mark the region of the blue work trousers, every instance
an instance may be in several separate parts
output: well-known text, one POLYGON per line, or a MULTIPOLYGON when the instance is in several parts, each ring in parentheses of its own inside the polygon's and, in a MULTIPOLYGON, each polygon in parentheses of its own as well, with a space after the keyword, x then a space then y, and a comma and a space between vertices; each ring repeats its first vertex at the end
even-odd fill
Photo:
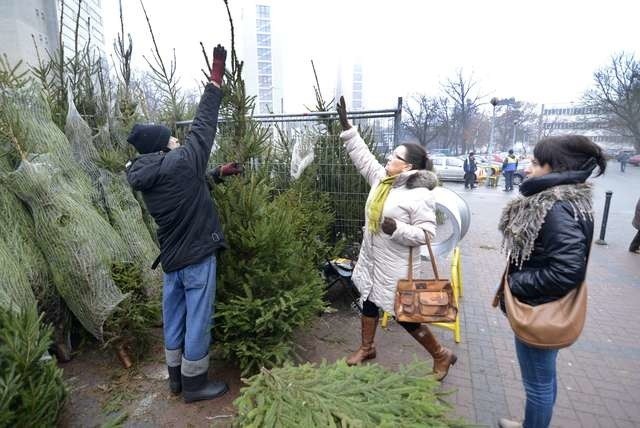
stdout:
POLYGON ((213 310, 216 286, 216 257, 212 255, 199 262, 175 271, 164 274, 163 300, 164 339, 168 357, 174 361, 166 361, 171 366, 176 366, 180 364, 180 353, 185 360, 195 361, 203 359, 208 353, 211 341, 211 333, 213 310))

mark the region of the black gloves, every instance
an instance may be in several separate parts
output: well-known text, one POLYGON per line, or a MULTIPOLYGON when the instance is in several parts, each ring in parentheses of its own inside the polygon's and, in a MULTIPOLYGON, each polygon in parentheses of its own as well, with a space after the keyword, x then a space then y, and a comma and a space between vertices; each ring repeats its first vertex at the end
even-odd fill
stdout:
POLYGON ((389 235, 392 235, 395 231, 397 227, 394 219, 387 217, 385 217, 381 225, 381 228, 383 232, 389 235))

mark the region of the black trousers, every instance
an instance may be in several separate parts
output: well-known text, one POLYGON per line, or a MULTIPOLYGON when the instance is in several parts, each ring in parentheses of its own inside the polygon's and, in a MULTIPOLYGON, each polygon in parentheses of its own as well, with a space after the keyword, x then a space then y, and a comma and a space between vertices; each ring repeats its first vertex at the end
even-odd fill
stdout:
POLYGON ((504 172, 505 178, 505 189, 508 190, 513 190, 513 181, 514 171, 506 171, 504 172))
MULTIPOLYGON (((364 316, 377 318, 379 315, 379 308, 373 303, 368 300, 366 300, 363 305, 362 313, 364 316)), ((407 332, 411 333, 419 328, 420 324, 418 323, 402 322, 398 322, 407 332)))
POLYGON ((640 229, 636 234, 631 243, 628 250, 633 252, 638 250, 639 248, 640 250, 640 229))
POLYGON ((464 175, 465 188, 471 188, 475 186, 475 181, 476 177, 475 173, 469 172, 464 175))

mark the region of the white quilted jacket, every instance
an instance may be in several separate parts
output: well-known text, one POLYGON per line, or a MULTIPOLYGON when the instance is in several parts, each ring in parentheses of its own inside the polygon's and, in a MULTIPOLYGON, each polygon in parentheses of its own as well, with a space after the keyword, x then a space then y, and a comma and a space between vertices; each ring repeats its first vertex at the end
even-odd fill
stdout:
MULTIPOLYGON (((363 239, 357 263, 352 278, 361 295, 361 302, 367 299, 389 313, 394 314, 394 303, 397 280, 408 277, 409 248, 414 246, 413 257, 414 275, 418 275, 419 265, 419 251, 418 246, 426 244, 424 230, 429 234, 430 239, 434 237, 436 229, 435 199, 431 191, 437 184, 437 178, 434 173, 424 170, 413 170, 402 174, 397 178, 385 202, 381 218, 390 217, 396 221, 397 228, 391 236, 381 232, 373 234, 367 229, 369 220, 365 210, 365 223, 363 239)), ((367 201, 367 207, 380 180, 386 176, 385 169, 372 154, 358 133, 356 128, 352 127, 340 135, 355 166, 367 181, 371 187, 367 201)))

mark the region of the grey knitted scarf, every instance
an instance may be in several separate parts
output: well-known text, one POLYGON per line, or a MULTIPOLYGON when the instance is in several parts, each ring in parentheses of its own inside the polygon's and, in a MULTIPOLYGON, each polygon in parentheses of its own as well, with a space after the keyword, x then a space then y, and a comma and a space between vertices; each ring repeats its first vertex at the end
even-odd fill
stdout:
POLYGON ((593 219, 592 194, 592 186, 588 183, 578 183, 553 186, 529 196, 520 196, 508 203, 504 209, 498 228, 503 234, 502 249, 504 253, 510 254, 510 262, 521 267, 524 261, 529 259, 534 247, 534 243, 545 220, 546 215, 555 202, 562 201, 568 202, 573 209, 574 219, 593 219))

